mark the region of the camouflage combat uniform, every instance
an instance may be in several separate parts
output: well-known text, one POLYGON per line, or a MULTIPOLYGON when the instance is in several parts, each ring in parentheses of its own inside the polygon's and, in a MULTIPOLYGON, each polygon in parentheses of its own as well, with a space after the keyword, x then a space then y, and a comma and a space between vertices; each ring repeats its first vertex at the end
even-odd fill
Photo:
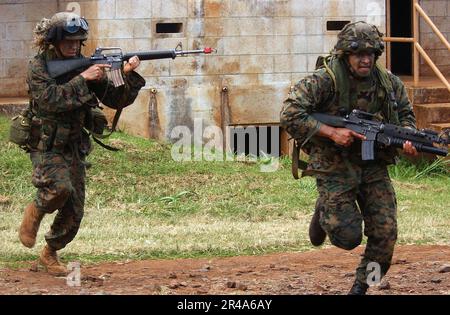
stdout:
POLYGON ((376 262, 380 264, 382 277, 387 272, 390 266, 395 244, 397 238, 396 199, 386 165, 393 163, 396 150, 392 149, 384 150, 378 149, 376 161, 361 161, 361 140, 356 140, 349 148, 337 147, 331 140, 315 135, 322 124, 308 114, 318 112, 341 116, 356 108, 375 114, 386 121, 415 129, 415 118, 404 86, 398 77, 388 72, 398 107, 388 114, 389 97, 382 87, 375 68, 369 77, 362 79, 353 77, 346 62, 340 58, 336 58, 333 62, 340 62, 345 72, 344 77, 348 78, 349 95, 348 104, 340 104, 332 79, 328 72, 322 68, 298 82, 293 88, 281 111, 281 124, 291 136, 301 143, 307 141, 303 148, 309 155, 308 165, 302 176, 310 175, 315 177, 319 195, 316 206, 320 214, 320 224, 330 239, 331 243, 340 248, 351 250, 362 242, 362 224, 364 220, 364 233, 368 238, 364 256, 357 270, 356 279, 362 283, 366 283, 367 276, 366 267, 369 262, 376 262))
POLYGON ((137 96, 139 90, 145 85, 145 81, 140 75, 133 71, 124 76, 125 85, 117 88, 106 77, 99 81, 87 81, 79 74, 81 71, 72 72, 55 80, 50 77, 46 69, 46 61, 56 59, 56 52, 51 49, 37 55, 30 63, 27 79, 33 112, 42 122, 39 145, 30 154, 33 166, 32 184, 38 189, 35 201, 37 209, 45 213, 52 213, 58 211, 50 230, 45 236, 47 242, 55 251, 64 248, 75 236, 79 228, 84 212, 85 190, 85 158, 91 150, 89 135, 85 129, 90 127, 92 123, 92 109, 98 106, 97 96, 105 105, 114 108, 123 107, 132 103, 137 96))

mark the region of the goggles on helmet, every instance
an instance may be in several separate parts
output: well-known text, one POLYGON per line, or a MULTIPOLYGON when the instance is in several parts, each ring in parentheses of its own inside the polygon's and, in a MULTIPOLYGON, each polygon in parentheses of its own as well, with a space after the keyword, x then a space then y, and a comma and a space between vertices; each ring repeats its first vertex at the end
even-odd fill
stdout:
POLYGON ((83 31, 88 32, 89 28, 88 23, 84 17, 78 18, 80 17, 70 17, 66 22, 64 26, 64 31, 71 34, 77 33, 80 29, 85 30, 83 31))

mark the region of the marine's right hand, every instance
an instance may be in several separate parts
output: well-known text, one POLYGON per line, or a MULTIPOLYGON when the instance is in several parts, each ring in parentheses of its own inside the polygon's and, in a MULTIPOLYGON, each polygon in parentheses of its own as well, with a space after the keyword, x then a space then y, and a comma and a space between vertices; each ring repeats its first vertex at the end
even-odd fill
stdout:
POLYGON ((353 142, 355 138, 358 138, 365 141, 366 137, 365 136, 355 132, 352 130, 345 128, 332 128, 334 129, 331 135, 330 139, 334 141, 337 144, 346 147, 350 146, 353 142))
POLYGON ((96 64, 94 65, 93 65, 83 72, 80 75, 87 81, 99 80, 102 79, 105 74, 104 69, 106 68, 110 68, 111 66, 107 64, 96 64))

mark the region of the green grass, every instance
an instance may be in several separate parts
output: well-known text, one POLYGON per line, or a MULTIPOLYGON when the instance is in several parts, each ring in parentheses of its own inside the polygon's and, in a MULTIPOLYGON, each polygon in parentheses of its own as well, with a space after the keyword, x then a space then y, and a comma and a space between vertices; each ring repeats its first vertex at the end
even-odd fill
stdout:
MULTIPOLYGON (((120 133, 116 133, 105 142, 123 149, 119 152, 110 152, 96 145, 88 160, 93 165, 88 171, 88 176, 85 215, 78 236, 61 252, 65 261, 75 259, 87 262, 133 259, 227 256, 289 251, 300 251, 312 249, 307 236, 307 229, 317 195, 314 180, 310 177, 295 182, 290 173, 290 160, 285 158, 281 159, 279 171, 269 173, 260 172, 261 163, 229 162, 176 162, 171 159, 170 145, 135 137, 120 133)), ((440 165, 431 168, 426 165, 415 167, 403 162, 391 169, 399 203, 399 243, 430 244, 449 243, 450 217, 450 177, 444 166, 440 165)), ((17 239, 17 230, 21 222, 23 208, 34 197, 35 189, 31 183, 31 164, 27 155, 14 145, 7 142, 9 120, 0 116, 0 263, 15 264, 21 261, 35 259, 44 244, 43 236, 53 219, 53 214, 45 217, 38 235, 38 245, 32 249, 24 248, 17 239)))

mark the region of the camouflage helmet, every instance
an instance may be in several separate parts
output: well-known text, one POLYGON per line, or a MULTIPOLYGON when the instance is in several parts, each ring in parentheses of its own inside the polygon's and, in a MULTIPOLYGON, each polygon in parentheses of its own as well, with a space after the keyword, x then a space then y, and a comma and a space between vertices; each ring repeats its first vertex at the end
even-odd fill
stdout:
POLYGON ((385 47, 382 38, 383 35, 376 26, 367 23, 363 21, 350 23, 345 26, 338 35, 338 41, 334 48, 334 53, 338 55, 361 52, 366 50, 373 51, 378 58, 383 52, 385 47))
POLYGON ((50 27, 47 33, 45 40, 49 43, 53 43, 57 41, 65 39, 76 40, 80 40, 82 41, 87 40, 89 27, 87 22, 84 17, 81 17, 74 13, 66 12, 59 12, 52 16, 49 22, 50 27))

